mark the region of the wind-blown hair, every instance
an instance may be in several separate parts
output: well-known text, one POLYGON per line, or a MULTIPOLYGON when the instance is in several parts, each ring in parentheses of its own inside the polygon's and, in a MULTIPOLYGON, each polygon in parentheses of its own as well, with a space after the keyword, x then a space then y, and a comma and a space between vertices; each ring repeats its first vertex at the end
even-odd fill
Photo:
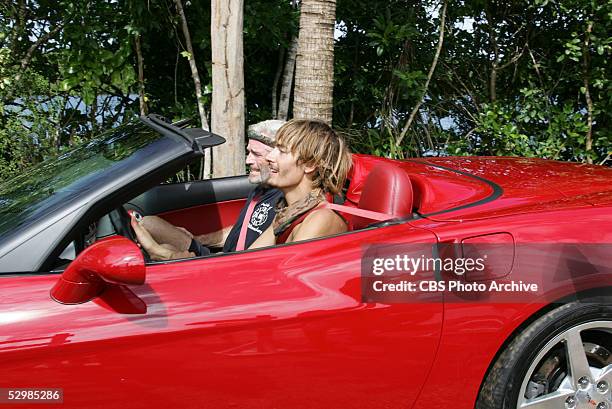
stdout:
POLYGON ((334 132, 331 127, 321 121, 301 119, 292 119, 279 129, 277 135, 277 147, 287 149, 297 156, 298 163, 316 168, 312 175, 312 182, 313 188, 318 188, 333 194, 340 193, 352 164, 351 156, 344 138, 334 132))

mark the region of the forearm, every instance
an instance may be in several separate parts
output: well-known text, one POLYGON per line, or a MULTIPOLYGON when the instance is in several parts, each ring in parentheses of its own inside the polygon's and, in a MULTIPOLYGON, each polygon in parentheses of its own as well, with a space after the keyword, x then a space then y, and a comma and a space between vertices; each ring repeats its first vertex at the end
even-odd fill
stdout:
POLYGON ((194 239, 198 240, 202 244, 206 246, 213 247, 223 247, 224 244, 233 226, 229 226, 219 230, 209 233, 194 236, 194 239))
POLYGON ((188 251, 176 251, 170 253, 168 258, 166 258, 166 260, 170 260, 186 258, 191 258, 196 257, 195 253, 188 251))
POLYGON ((137 237, 138 242, 147 252, 152 260, 156 260, 160 261, 184 258, 195 257, 194 253, 187 251, 180 250, 171 244, 161 244, 156 241, 145 227, 132 216, 130 223, 137 237))
POLYGON ((195 253, 188 251, 182 251, 172 247, 172 246, 162 244, 155 247, 152 253, 150 253, 152 260, 162 261, 178 259, 185 258, 195 257, 195 253))

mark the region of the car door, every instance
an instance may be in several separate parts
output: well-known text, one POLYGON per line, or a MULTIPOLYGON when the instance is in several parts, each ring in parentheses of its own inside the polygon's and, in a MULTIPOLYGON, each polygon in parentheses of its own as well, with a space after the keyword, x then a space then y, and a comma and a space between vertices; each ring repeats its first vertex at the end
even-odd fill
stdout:
POLYGON ((434 301, 400 303, 362 302, 360 280, 362 251, 372 244, 435 243, 434 234, 405 223, 263 249, 148 265, 146 283, 136 287, 112 286, 92 302, 76 305, 62 305, 50 299, 48 292, 60 276, 51 274, 0 276, 0 292, 0 360, 4 371, 0 387, 63 388, 62 408, 103 407, 149 408, 154 407, 318 407, 333 408, 412 407, 427 377, 439 342, 442 322, 442 303, 434 301))
POLYGON ((160 216, 174 225, 188 228, 193 234, 203 234, 212 232, 232 225, 238 216, 246 198, 255 185, 248 182, 247 176, 229 177, 194 181, 184 183, 162 184, 151 189, 127 203, 125 207, 138 210, 145 215, 156 215, 160 216))

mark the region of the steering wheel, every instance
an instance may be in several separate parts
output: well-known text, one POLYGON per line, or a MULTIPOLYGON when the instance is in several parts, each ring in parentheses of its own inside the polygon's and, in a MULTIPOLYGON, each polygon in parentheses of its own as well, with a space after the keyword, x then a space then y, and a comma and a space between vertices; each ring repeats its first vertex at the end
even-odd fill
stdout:
MULTIPOLYGON (((131 225, 131 217, 127 211, 124 206, 119 206, 109 213, 109 217, 112 224, 114 228, 116 233, 125 237, 138 244, 137 238, 135 233, 131 225)), ((139 246, 143 254, 144 258, 147 262, 151 260, 150 256, 146 250, 141 246, 139 246)))

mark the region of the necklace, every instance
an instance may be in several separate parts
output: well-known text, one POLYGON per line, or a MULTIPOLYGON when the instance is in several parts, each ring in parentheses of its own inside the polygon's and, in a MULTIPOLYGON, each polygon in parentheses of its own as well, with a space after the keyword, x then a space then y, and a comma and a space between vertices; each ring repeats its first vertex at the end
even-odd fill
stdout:
POLYGON ((276 216, 273 222, 273 228, 275 236, 278 236, 290 226, 292 222, 309 210, 317 206, 326 199, 320 189, 315 189, 310 191, 308 195, 289 206, 283 198, 277 205, 276 210, 276 216))

